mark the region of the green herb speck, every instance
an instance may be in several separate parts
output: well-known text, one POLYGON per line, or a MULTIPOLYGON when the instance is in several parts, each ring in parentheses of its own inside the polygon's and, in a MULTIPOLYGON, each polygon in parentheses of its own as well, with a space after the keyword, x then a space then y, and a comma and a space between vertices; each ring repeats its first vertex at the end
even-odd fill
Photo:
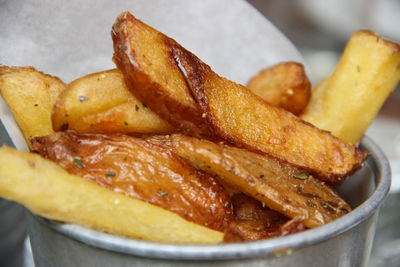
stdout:
POLYGON ((81 159, 79 156, 75 156, 73 159, 74 164, 79 168, 82 168, 83 166, 81 159))
POLYGON ((124 121, 124 125, 127 126, 128 126, 128 122, 124 121))
POLYGON ((169 167, 170 167, 169 163, 165 163, 164 166, 168 168, 169 167))
POLYGON ((115 177, 116 176, 116 172, 111 170, 110 170, 106 172, 106 176, 109 177, 115 177))
POLYGON ((309 175, 306 171, 302 170, 293 175, 294 178, 301 179, 303 180, 308 179, 309 175))
POLYGON ((168 192, 162 191, 164 190, 159 189, 157 192, 157 194, 161 196, 165 196, 168 195, 168 192))

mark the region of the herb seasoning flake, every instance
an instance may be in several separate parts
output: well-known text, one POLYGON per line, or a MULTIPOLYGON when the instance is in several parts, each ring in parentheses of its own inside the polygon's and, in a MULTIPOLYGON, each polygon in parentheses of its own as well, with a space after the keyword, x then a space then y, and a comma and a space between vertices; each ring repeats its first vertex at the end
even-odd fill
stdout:
POLYGON ((111 170, 110 170, 106 172, 106 176, 109 177, 115 177, 116 176, 116 172, 111 170))
POLYGON ((299 179, 304 180, 309 178, 309 174, 306 171, 302 170, 298 172, 293 175, 293 177, 299 179))
POLYGON ((167 194, 169 193, 160 189, 157 191, 157 193, 158 195, 163 196, 169 195, 167 194))
POLYGON ((83 164, 80 157, 79 156, 75 156, 73 159, 74 164, 79 168, 82 168, 83 166, 83 164))

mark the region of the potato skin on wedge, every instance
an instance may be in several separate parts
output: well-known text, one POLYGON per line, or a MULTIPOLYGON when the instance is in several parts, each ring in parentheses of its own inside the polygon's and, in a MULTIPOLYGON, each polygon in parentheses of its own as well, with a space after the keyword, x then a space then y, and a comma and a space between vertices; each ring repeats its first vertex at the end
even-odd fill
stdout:
POLYGON ((301 218, 290 219, 279 213, 263 206, 262 203, 244 194, 240 193, 232 196, 231 199, 234 210, 234 220, 228 225, 228 229, 225 233, 224 242, 231 242, 252 241, 266 239, 275 237, 284 236, 305 230, 304 220, 300 219, 301 218))
POLYGON ((168 138, 162 137, 153 137, 148 139, 148 142, 165 144, 171 147, 172 151, 187 161, 195 167, 214 175, 222 182, 258 200, 266 206, 290 218, 302 218, 307 227, 316 227, 339 218, 351 211, 350 206, 331 188, 325 183, 318 180, 297 168, 280 162, 273 158, 257 154, 246 150, 178 134, 174 134, 168 138))
POLYGON ((289 112, 282 109, 268 104, 244 87, 217 75, 204 63, 172 39, 144 24, 127 12, 120 15, 113 27, 112 35, 114 43, 114 60, 123 73, 128 87, 134 94, 162 117, 181 128, 185 128, 194 136, 204 136, 209 138, 215 134, 237 146, 272 156, 280 160, 304 169, 331 183, 337 183, 352 173, 360 167, 367 154, 329 134, 303 121, 289 112), (203 112, 199 111, 189 92, 188 87, 203 112), (214 129, 214 133, 210 130, 210 126, 214 129))
POLYGON ((39 153, 44 157, 56 162, 70 173, 94 182, 102 186, 137 199, 143 200, 174 212, 186 219, 222 232, 226 223, 232 216, 232 212, 229 197, 217 180, 204 172, 197 170, 174 155, 170 150, 158 145, 149 143, 142 139, 118 134, 80 134, 72 131, 56 132, 48 136, 35 138, 32 142, 32 147, 34 151, 39 153))
POLYGON ((140 21, 128 12, 125 12, 118 16, 115 23, 112 28, 112 37, 114 45, 114 61, 119 69, 123 72, 128 89, 140 100, 160 116, 182 131, 197 136, 213 137, 214 135, 208 124, 202 116, 202 112, 197 104, 193 99, 187 85, 185 77, 182 73, 172 57, 172 48, 165 44, 170 42, 169 38, 161 33, 140 21))
POLYGON ((311 95, 311 84, 305 72, 304 66, 300 63, 294 62, 282 62, 262 70, 249 81, 247 85, 248 89, 272 105, 280 107, 296 115, 301 114, 307 105, 311 95))
POLYGON ((52 121, 54 130, 57 131, 70 129, 78 132, 121 133, 153 133, 164 134, 173 132, 174 128, 168 123, 162 119, 134 96, 129 91, 126 87, 122 73, 117 69, 94 73, 84 76, 71 82, 59 96, 52 112, 52 121))
POLYGON ((244 87, 231 81, 219 76, 208 66, 187 50, 176 43, 173 46, 173 55, 178 65, 182 66, 182 70, 187 76, 187 80, 192 93, 202 109, 208 122, 212 125, 218 135, 233 144, 262 154, 266 154, 293 165, 306 170, 321 179, 334 184, 339 182, 357 170, 365 159, 368 153, 360 150, 355 146, 344 142, 338 138, 309 124, 286 110, 270 105, 244 87))
POLYGON ((77 224, 113 234, 157 242, 174 243, 196 243, 213 244, 221 242, 224 236, 222 232, 213 230, 186 220, 174 213, 143 201, 119 194, 77 176, 69 174, 62 168, 53 162, 47 160, 36 154, 23 152, 7 147, 0 147, 0 197, 15 201, 25 206, 35 214, 64 222, 77 224))

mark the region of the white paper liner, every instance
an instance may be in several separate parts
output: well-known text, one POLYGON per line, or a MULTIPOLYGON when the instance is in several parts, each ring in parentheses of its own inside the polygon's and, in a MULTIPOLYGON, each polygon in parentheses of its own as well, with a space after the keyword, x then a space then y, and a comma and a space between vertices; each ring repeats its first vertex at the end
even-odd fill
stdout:
MULTIPOLYGON (((113 50, 110 32, 117 15, 124 11, 129 11, 139 19, 173 38, 208 64, 219 74, 239 83, 244 84, 261 69, 279 62, 292 60, 300 62, 304 62, 299 53, 283 34, 279 31, 253 7, 245 1, 237 0, 207 0, 203 1, 165 0, 141 1, 143 0, 85 1, 73 0, 69 1, 53 0, 28 1, 7 1, 0 3, 0 65, 33 66, 37 69, 60 78, 66 83, 86 74, 116 67, 112 61, 113 50)), ((0 118, 17 148, 21 150, 28 150, 22 135, 6 104, 1 98, 0 105, 1 112, 0 118)))

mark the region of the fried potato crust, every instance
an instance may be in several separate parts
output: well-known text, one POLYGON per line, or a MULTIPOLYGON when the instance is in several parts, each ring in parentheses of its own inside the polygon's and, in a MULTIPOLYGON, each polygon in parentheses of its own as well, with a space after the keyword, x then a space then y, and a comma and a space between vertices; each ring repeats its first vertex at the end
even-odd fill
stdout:
POLYGON ((202 112, 197 103, 193 100, 184 76, 172 57, 172 48, 166 44, 172 41, 166 36, 137 19, 127 11, 118 16, 115 23, 112 28, 112 37, 114 44, 114 61, 119 69, 123 72, 128 89, 139 99, 156 113, 182 131, 198 136, 205 136, 210 137, 214 136, 212 131, 207 123, 202 116, 202 112))
POLYGON ((97 184, 68 173, 58 165, 36 154, 18 151, 4 146, 0 150, 0 196, 17 202, 25 206, 36 214, 51 219, 82 225, 96 230, 118 235, 157 242, 174 243, 197 243, 214 244, 223 241, 223 233, 191 222, 174 213, 143 201, 129 197, 123 194, 118 194, 97 184))
POLYGON ((30 141, 33 137, 47 135, 53 132, 52 125, 50 118, 53 107, 59 94, 67 86, 58 78, 38 71, 32 67, 16 67, 0 66, 0 92, 10 109, 29 146, 30 141))
POLYGON ((209 125, 219 137, 228 141, 237 146, 268 155, 302 168, 331 183, 337 183, 352 173, 360 167, 367 154, 329 134, 303 121, 289 112, 282 109, 268 104, 244 87, 217 75, 204 63, 176 42, 141 22, 128 13, 123 13, 117 19, 112 32, 114 44, 114 58, 117 65, 123 72, 129 89, 145 103, 161 116, 177 125, 181 122, 181 128, 187 128, 192 135, 210 136, 209 125), (188 90, 188 85, 193 96, 200 106, 203 112, 197 113, 193 100, 188 90), (186 118, 182 117, 182 109, 175 109, 180 106, 193 107, 184 111, 186 118), (147 96, 151 103, 143 101, 147 96), (193 129, 192 124, 197 125, 197 130, 193 129), (191 123, 187 124, 189 116, 191 123), (200 130, 207 128, 207 132, 200 130))
POLYGON ((288 235, 302 231, 306 229, 303 220, 299 219, 295 219, 291 220, 281 214, 266 207, 263 207, 260 202, 244 194, 236 194, 231 197, 232 204, 234 209, 234 219, 230 224, 225 234, 224 241, 226 242, 230 242, 253 241, 288 235))
POLYGON ((347 144, 338 138, 307 123, 286 110, 270 105, 244 87, 220 76, 213 72, 210 67, 175 42, 173 46, 173 55, 178 65, 182 67, 182 72, 186 75, 189 86, 195 98, 202 108, 206 118, 220 137, 239 147, 244 147, 252 151, 268 155, 306 170, 321 179, 333 183, 338 183, 359 168, 369 153, 359 150, 356 146, 347 144))
POLYGON ((52 113, 52 121, 54 130, 57 131, 70 129, 79 132, 120 133, 153 133, 164 134, 173 132, 174 128, 168 123, 162 119, 134 96, 129 91, 126 87, 122 73, 117 69, 113 69, 87 75, 75 80, 68 85, 58 98, 52 113))
POLYGON ((293 62, 283 62, 261 70, 258 74, 251 78, 247 85, 248 89, 272 105, 280 107, 296 115, 301 114, 307 105, 311 95, 311 84, 305 72, 304 67, 301 63, 293 62))
POLYGON ((148 138, 147 141, 157 144, 164 144, 171 147, 173 152, 186 160, 195 167, 211 174, 220 179, 222 183, 226 184, 258 200, 266 206, 290 218, 302 218, 307 227, 316 227, 337 219, 351 211, 350 206, 331 187, 299 169, 288 164, 284 164, 273 158, 261 155, 242 149, 182 135, 175 134, 167 138, 160 136, 148 138))
POLYGON ((233 214, 229 202, 229 197, 216 179, 205 173, 197 170, 185 163, 167 149, 138 138, 117 134, 81 134, 71 131, 55 133, 45 137, 39 137, 32 140, 32 147, 34 151, 39 153, 44 157, 56 162, 70 173, 95 182, 118 193, 122 193, 134 198, 140 199, 174 212, 186 219, 216 230, 223 230, 225 222, 233 214))

